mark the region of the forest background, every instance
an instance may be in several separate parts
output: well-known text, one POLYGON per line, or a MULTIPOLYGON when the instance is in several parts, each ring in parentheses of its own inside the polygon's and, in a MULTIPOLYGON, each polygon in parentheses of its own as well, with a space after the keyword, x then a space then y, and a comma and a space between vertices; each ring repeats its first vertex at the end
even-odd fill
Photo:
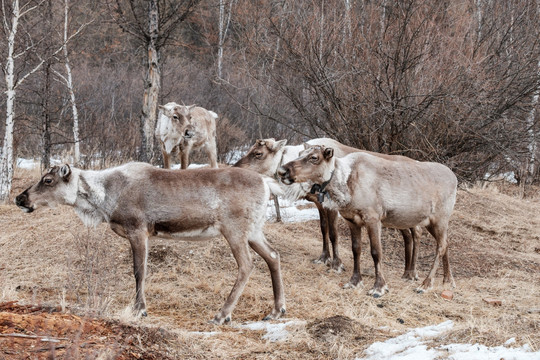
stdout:
POLYGON ((0 64, 5 78, 0 84, 0 136, 2 148, 0 164, 0 201, 9 199, 15 158, 41 158, 42 169, 49 166, 54 155, 83 167, 105 167, 135 159, 161 164, 159 145, 154 136, 157 106, 171 101, 201 106, 218 113, 218 150, 221 162, 227 162, 230 151, 244 148, 258 138, 272 137, 296 143, 324 135, 358 148, 444 163, 463 181, 469 182, 509 173, 522 186, 538 181, 540 61, 540 0, 497 1, 493 0, 390 1, 318 0, 295 1, 277 0, 62 0, 1 0, 0 64))

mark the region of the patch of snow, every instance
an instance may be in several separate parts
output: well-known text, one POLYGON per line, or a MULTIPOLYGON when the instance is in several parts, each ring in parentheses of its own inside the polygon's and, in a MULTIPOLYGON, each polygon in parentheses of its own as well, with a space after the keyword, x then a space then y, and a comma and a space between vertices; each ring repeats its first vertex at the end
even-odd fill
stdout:
MULTIPOLYGON (((452 321, 447 321, 437 325, 414 329, 402 335, 387 340, 383 342, 375 342, 369 348, 364 351, 365 357, 355 359, 360 360, 384 360, 388 359, 397 360, 433 360, 437 359, 466 360, 474 360, 478 359, 487 360, 499 360, 504 358, 506 360, 535 360, 540 359, 540 352, 532 352, 530 346, 526 345, 519 348, 508 348, 504 346, 490 347, 479 344, 452 344, 428 348, 432 339, 438 337, 452 329, 454 325, 452 321)), ((507 346, 515 343, 515 339, 513 337, 504 343, 507 346)))
POLYGON ((513 171, 509 171, 509 172, 494 174, 489 173, 489 172, 484 175, 484 180, 492 180, 490 181, 504 180, 511 183, 516 184, 517 184, 517 180, 514 172, 513 171))
POLYGON ((305 324, 305 321, 291 320, 279 320, 279 323, 274 323, 266 321, 262 321, 242 324, 237 326, 242 329, 246 329, 254 331, 266 330, 266 334, 262 336, 262 339, 268 340, 271 342, 275 342, 282 341, 288 338, 290 334, 286 329, 288 326, 300 324, 305 324))
POLYGON ((384 342, 375 342, 364 352, 368 356, 361 359, 369 360, 383 360, 388 359, 413 360, 434 359, 438 352, 436 349, 428 349, 422 340, 435 337, 451 329, 453 325, 453 321, 447 321, 437 325, 415 329, 397 337, 389 339, 384 342))
POLYGON ((28 159, 18 158, 16 162, 16 167, 24 169, 31 170, 36 168, 39 167, 39 162, 37 162, 33 159, 28 159))
MULTIPOLYGON (((207 167, 210 165, 208 164, 199 164, 191 163, 188 167, 188 169, 195 169, 200 168, 207 167)), ((181 169, 181 165, 179 164, 172 164, 171 167, 171 169, 175 170, 177 169, 181 169)))
MULTIPOLYGON (((286 201, 279 197, 280 211, 282 222, 287 223, 303 222, 313 220, 319 220, 319 214, 317 209, 313 207, 301 209, 297 207, 309 202, 302 200, 291 202, 286 201)), ((276 213, 275 209, 274 200, 270 200, 267 205, 267 220, 271 220, 276 218, 276 213)))
POLYGON ((479 344, 449 344, 451 345, 441 346, 439 349, 446 350, 448 354, 447 358, 451 360, 474 360, 478 359, 487 360, 498 360, 502 359, 507 360, 536 360, 540 359, 540 351, 536 352, 532 352, 530 347, 527 344, 519 348, 506 348, 505 346, 489 347, 479 344))

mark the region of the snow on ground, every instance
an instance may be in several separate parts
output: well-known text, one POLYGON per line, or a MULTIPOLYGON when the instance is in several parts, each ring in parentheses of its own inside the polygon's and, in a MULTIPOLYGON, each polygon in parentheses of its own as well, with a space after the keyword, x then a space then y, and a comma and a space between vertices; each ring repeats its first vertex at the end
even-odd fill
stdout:
MULTIPOLYGON (((283 223, 291 223, 308 221, 313 220, 318 220, 319 216, 317 208, 312 205, 314 204, 304 200, 300 200, 293 202, 288 201, 280 198, 279 201, 281 218, 283 223), (310 207, 303 207, 308 206, 310 207)), ((275 221, 276 215, 274 200, 270 200, 267 205, 267 220, 271 221, 275 221)))
POLYGON ((540 359, 540 351, 534 353, 527 344, 522 347, 516 348, 505 347, 514 343, 515 339, 510 339, 503 345, 507 346, 487 347, 480 344, 453 344, 431 347, 430 343, 434 339, 441 336, 445 333, 452 330, 454 324, 450 320, 440 324, 411 330, 406 333, 382 342, 376 342, 364 351, 364 357, 355 358, 358 360, 432 360, 439 359, 462 360, 498 360, 502 359, 509 360, 536 360, 540 359))
POLYGON ((254 331, 259 330, 266 330, 266 334, 262 335, 262 339, 269 340, 270 342, 274 342, 286 340, 290 334, 287 330, 287 327, 293 325, 304 325, 307 323, 305 321, 293 320, 279 319, 277 323, 273 323, 268 321, 262 321, 245 323, 235 326, 242 329, 246 329, 254 331))

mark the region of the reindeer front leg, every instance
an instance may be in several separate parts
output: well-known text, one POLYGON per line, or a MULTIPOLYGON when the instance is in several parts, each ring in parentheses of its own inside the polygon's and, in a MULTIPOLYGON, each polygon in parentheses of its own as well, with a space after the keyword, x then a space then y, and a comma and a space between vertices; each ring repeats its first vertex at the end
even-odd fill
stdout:
POLYGON ((354 288, 359 286, 363 286, 362 277, 360 271, 361 244, 361 235, 362 227, 359 225, 354 223, 353 221, 347 220, 347 223, 349 226, 351 234, 352 249, 353 255, 353 273, 349 282, 343 286, 346 288, 354 288))
POLYGON ((135 300, 134 311, 137 316, 147 316, 144 289, 146 273, 148 246, 148 234, 146 230, 137 230, 131 233, 125 232, 130 242, 133 256, 133 265, 136 287, 136 296, 135 300))
POLYGON ((220 325, 231 321, 231 314, 236 305, 239 298, 242 293, 252 271, 254 266, 252 260, 251 254, 249 251, 246 239, 242 239, 242 235, 236 234, 228 234, 226 237, 238 266, 238 272, 236 281, 231 291, 219 313, 215 315, 214 319, 210 321, 215 324, 220 325))
POLYGON ((181 161, 181 169, 187 169, 189 165, 189 157, 192 147, 192 145, 188 143, 183 147, 180 149, 181 161))
POLYGON ((382 259, 383 257, 381 239, 380 240, 382 222, 378 221, 371 221, 366 224, 370 241, 371 254, 374 262, 376 279, 373 287, 368 293, 376 298, 383 296, 388 290, 388 289, 382 270, 382 259))
POLYGON ((161 148, 163 160, 164 165, 163 166, 164 169, 170 169, 170 160, 171 154, 167 153, 164 143, 161 140, 161 148))
POLYGON ((314 263, 330 264, 331 262, 329 239, 329 233, 328 214, 326 210, 322 205, 322 204, 315 199, 316 197, 312 195, 306 197, 308 200, 313 201, 317 207, 319 214, 320 224, 321 234, 322 232, 323 247, 322 252, 318 259, 313 260, 314 263))
POLYGON ((212 138, 211 138, 207 147, 206 147, 208 158, 209 156, 211 167, 214 168, 218 168, 217 153, 217 147, 215 139, 215 137, 214 137, 212 138))

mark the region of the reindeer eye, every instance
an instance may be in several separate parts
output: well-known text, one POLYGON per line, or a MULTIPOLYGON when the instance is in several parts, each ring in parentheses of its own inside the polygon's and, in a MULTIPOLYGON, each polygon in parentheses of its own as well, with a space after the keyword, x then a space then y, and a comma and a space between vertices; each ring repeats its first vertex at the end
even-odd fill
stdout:
POLYGON ((178 120, 179 116, 178 118, 178 115, 174 114, 173 117, 175 120, 178 120))
POLYGON ((43 180, 44 184, 49 185, 51 185, 53 181, 51 178, 47 178, 43 180))
POLYGON ((313 161, 319 160, 318 159, 318 157, 316 155, 312 155, 310 159, 313 161))
POLYGON ((261 158, 263 155, 263 153, 261 152, 257 152, 254 154, 256 158, 261 158))

